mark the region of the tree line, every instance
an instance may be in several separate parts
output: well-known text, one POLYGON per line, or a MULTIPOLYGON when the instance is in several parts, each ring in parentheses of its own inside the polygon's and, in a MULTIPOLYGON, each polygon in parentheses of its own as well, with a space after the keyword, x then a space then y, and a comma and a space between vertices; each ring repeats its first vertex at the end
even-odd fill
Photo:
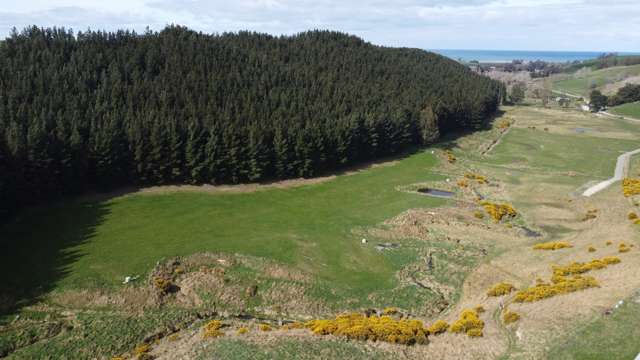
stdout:
POLYGON ((277 37, 250 32, 206 34, 171 25, 160 32, 102 31, 73 32, 65 29, 29 27, 20 32, 14 30, 0 45, 0 215, 12 214, 19 207, 89 190, 106 190, 125 185, 151 185, 173 183, 236 183, 312 176, 331 169, 400 152, 410 147, 433 142, 444 132, 477 128, 499 105, 504 95, 503 84, 475 74, 453 61, 422 50, 374 46, 354 36, 328 31, 311 31, 292 36, 277 37))
POLYGON ((590 94, 590 106, 593 111, 599 111, 607 106, 612 107, 628 103, 636 102, 640 101, 640 84, 636 84, 628 83, 617 91, 616 94, 609 96, 604 95, 598 90, 593 90, 590 94))

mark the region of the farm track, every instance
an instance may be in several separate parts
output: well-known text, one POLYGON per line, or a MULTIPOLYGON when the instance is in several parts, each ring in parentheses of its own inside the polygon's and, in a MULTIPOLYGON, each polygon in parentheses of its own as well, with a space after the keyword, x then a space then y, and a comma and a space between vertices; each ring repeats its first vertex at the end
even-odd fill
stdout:
POLYGON ((616 182, 621 181, 628 174, 630 160, 633 155, 640 153, 640 149, 636 149, 636 150, 624 153, 617 158, 616 166, 613 177, 607 180, 601 182, 590 187, 581 194, 584 196, 589 197, 607 188, 616 182))

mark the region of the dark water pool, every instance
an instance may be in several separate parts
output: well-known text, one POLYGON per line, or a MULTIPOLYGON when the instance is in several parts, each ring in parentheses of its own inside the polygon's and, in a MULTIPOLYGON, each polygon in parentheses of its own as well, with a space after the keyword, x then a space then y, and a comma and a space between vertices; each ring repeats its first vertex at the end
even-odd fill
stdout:
POLYGON ((445 197, 447 198, 452 197, 456 194, 453 192, 442 190, 427 188, 421 188, 417 190, 419 193, 431 196, 440 197, 445 197))

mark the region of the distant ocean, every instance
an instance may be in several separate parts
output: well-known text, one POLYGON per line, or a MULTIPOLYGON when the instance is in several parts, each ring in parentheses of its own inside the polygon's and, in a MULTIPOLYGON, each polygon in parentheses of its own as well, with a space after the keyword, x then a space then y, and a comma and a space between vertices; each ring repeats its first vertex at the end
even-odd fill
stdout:
MULTIPOLYGON (((604 53, 602 52, 584 52, 562 51, 523 51, 501 50, 474 50, 435 49, 428 50, 456 60, 469 61, 476 60, 483 63, 499 63, 510 62, 513 60, 520 60, 531 61, 540 60, 550 62, 567 62, 578 61, 596 58, 604 53)), ((640 53, 632 53, 618 52, 619 55, 640 55, 640 53)))

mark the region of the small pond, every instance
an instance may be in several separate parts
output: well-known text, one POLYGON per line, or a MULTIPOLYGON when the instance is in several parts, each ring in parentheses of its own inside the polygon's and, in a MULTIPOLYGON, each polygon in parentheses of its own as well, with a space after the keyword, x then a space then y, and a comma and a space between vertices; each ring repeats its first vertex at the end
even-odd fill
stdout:
POLYGON ((439 197, 443 197, 448 198, 452 197, 456 194, 453 192, 442 190, 427 188, 421 188, 417 190, 417 191, 422 194, 430 196, 439 197))

